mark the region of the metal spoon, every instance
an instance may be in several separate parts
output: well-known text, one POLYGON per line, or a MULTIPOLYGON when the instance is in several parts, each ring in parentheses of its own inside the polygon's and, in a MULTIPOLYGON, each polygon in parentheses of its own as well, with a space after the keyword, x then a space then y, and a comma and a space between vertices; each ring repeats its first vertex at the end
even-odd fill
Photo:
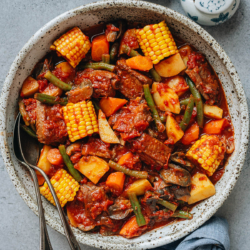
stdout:
MULTIPOLYGON (((18 137, 19 132, 17 131, 21 128, 18 125, 20 121, 20 113, 19 113, 16 119, 14 129, 13 143, 14 149, 14 153, 16 157, 20 163, 27 167, 32 177, 34 182, 35 190, 38 206, 39 219, 40 229, 40 250, 53 250, 52 246, 51 245, 47 230, 44 214, 42 204, 37 177, 36 172, 25 163, 20 150, 19 145, 18 137)), ((39 150, 38 153, 39 155, 39 150)))
POLYGON ((41 175, 43 176, 49 187, 57 208, 65 233, 67 239, 71 250, 81 250, 79 244, 78 244, 65 215, 52 185, 48 177, 44 172, 44 171, 39 168, 35 165, 37 160, 37 153, 36 155, 37 150, 35 149, 39 148, 39 144, 37 140, 35 140, 20 130, 20 115, 18 119, 17 117, 17 124, 16 124, 18 128, 17 130, 18 134, 18 144, 20 149, 21 155, 25 163, 30 167, 40 172, 41 175))

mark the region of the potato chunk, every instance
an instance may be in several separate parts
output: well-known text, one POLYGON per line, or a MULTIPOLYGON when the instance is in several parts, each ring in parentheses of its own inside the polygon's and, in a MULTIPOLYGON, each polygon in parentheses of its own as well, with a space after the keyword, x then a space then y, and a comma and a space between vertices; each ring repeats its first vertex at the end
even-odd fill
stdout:
POLYGON ((150 183, 147 179, 140 179, 132 183, 126 191, 125 191, 127 195, 130 192, 134 192, 137 196, 142 195, 144 194, 146 190, 151 188, 152 187, 150 183))
POLYGON ((161 110, 164 111, 169 111, 178 114, 180 113, 180 104, 178 96, 171 88, 169 88, 167 84, 159 83, 154 82, 152 86, 153 98, 157 107, 161 110))
POLYGON ((177 75, 182 71, 186 69, 186 66, 183 61, 179 53, 176 54, 162 61, 155 65, 155 69, 161 77, 171 77, 177 75))
POLYGON ((191 179, 191 187, 190 197, 188 201, 188 204, 192 204, 210 197, 214 195, 216 192, 215 187, 206 175, 201 173, 196 173, 191 179))
POLYGON ((109 166, 107 162, 102 159, 98 157, 92 156, 88 157, 82 157, 79 162, 75 165, 75 168, 79 171, 95 184, 99 183, 98 182, 105 173, 109 170, 109 166))
POLYGON ((204 114, 210 118, 219 119, 221 119, 223 115, 223 110, 220 108, 216 106, 212 106, 210 105, 204 104, 204 114))
POLYGON ((173 89, 175 93, 179 96, 180 96, 186 92, 189 88, 189 87, 186 82, 184 78, 184 77, 177 75, 179 76, 170 77, 172 78, 168 78, 163 82, 165 83, 172 89, 173 89))
POLYGON ((28 97, 34 95, 37 91, 38 93, 39 87, 39 85, 37 81, 33 78, 29 76, 29 77, 26 78, 22 86, 21 92, 21 96, 24 97, 28 97))
POLYGON ((118 138, 115 134, 114 132, 110 126, 107 120, 105 115, 100 108, 98 116, 99 134, 102 141, 106 143, 120 143, 119 139, 118 138))
POLYGON ((175 119, 170 115, 167 116, 166 127, 166 131, 168 136, 168 140, 170 144, 174 144, 178 141, 183 137, 184 133, 177 122, 176 123, 175 119))
POLYGON ((189 56, 192 52, 193 50, 189 45, 186 45, 182 46, 179 50, 179 52, 183 61, 187 68, 187 63, 189 59, 189 56))
POLYGON ((48 161, 47 156, 50 149, 52 149, 52 147, 47 145, 44 145, 42 150, 41 151, 40 157, 38 162, 37 167, 39 167, 41 169, 47 174, 49 173, 51 167, 51 163, 48 161))

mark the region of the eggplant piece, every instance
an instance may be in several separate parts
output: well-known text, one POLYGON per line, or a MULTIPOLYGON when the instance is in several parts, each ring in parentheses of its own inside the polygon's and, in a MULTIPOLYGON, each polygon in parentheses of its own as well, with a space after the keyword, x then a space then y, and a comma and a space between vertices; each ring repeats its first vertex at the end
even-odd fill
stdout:
POLYGON ((45 59, 43 63, 43 64, 42 68, 40 64, 39 70, 40 68, 41 70, 39 73, 37 70, 36 75, 37 75, 36 78, 38 80, 45 78, 41 75, 45 72, 49 70, 51 71, 53 69, 52 56, 48 59, 45 59))
POLYGON ((176 165, 172 164, 168 164, 168 169, 162 169, 160 172, 161 176, 166 183, 167 184, 173 184, 182 186, 186 187, 191 185, 191 177, 190 173, 186 170, 176 165))
POLYGON ((114 24, 108 24, 106 25, 107 29, 105 33, 106 33, 106 37, 108 42, 113 42, 121 37, 124 32, 126 29, 126 21, 124 20, 117 20, 119 21, 112 23, 114 24))
POLYGON ((121 197, 117 199, 116 198, 115 204, 109 207, 108 211, 109 213, 109 217, 112 219, 117 220, 121 220, 126 218, 133 210, 131 206, 131 205, 130 201, 121 197), (122 209, 125 205, 128 208, 126 209, 122 209))
POLYGON ((191 171, 194 167, 194 166, 190 161, 186 160, 185 153, 181 152, 177 152, 173 153, 170 157, 170 161, 180 164, 182 166, 190 172, 191 172, 191 171))
POLYGON ((187 202, 190 196, 190 186, 188 187, 172 186, 170 188, 170 192, 173 193, 176 199, 179 200, 186 202, 187 202))

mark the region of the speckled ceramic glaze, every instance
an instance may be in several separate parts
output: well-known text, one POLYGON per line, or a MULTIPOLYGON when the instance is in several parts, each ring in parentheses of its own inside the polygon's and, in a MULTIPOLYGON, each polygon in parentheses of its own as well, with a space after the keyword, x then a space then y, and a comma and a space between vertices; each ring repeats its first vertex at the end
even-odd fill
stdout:
MULTIPOLYGON (((235 151, 230 160, 222 179, 216 185, 216 195, 201 203, 193 209, 194 219, 180 222, 151 231, 137 238, 128 240, 119 236, 104 237, 98 234, 87 234, 77 229, 73 229, 77 239, 81 243, 105 249, 145 249, 152 248, 166 244, 176 240, 188 234, 200 226, 212 216, 227 198, 234 186, 242 168, 248 143, 248 125, 249 121, 247 104, 243 89, 236 71, 230 60, 224 51, 214 39, 204 30, 194 22, 182 15, 162 6, 146 2, 117 0, 99 2, 80 7, 62 14, 48 23, 37 32, 28 42, 18 54, 10 69, 4 85, 0 101, 0 121, 1 151, 10 177, 20 195, 31 209, 37 214, 37 207, 31 178, 25 168, 18 164, 13 154, 12 135, 15 117, 17 112, 17 102, 20 89, 24 80, 29 74, 34 66, 49 50, 50 44, 62 33, 76 25, 83 29, 103 21, 108 21, 119 18, 146 23, 154 23, 165 19, 168 24, 177 35, 189 42, 205 54, 216 71, 222 82, 226 94, 235 131, 236 146, 235 151)), ((53 228, 63 234, 63 229, 57 212, 54 206, 52 205, 43 198, 43 202, 46 216, 47 223, 53 228)))

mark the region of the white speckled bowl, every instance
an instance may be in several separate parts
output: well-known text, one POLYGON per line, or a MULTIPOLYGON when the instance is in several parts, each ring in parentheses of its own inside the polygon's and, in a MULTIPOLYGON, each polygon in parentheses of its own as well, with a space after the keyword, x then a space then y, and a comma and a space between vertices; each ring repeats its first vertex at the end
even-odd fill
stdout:
MULTIPOLYGON (((49 49, 50 44, 54 41, 57 36, 73 26, 77 25, 84 28, 94 25, 101 21, 106 21, 121 18, 146 23, 153 23, 165 19, 168 24, 179 36, 192 44, 208 57, 208 59, 218 74, 222 82, 226 94, 235 131, 236 147, 235 151, 230 160, 222 179, 216 185, 217 194, 193 208, 194 219, 177 223, 151 231, 137 238, 128 240, 118 236, 104 237, 97 234, 87 234, 77 229, 73 229, 78 241, 84 244, 105 249, 143 249, 152 248, 166 244, 176 240, 188 234, 200 226, 212 216, 227 198, 234 186, 242 168, 244 161, 248 143, 249 127, 248 109, 244 92, 237 73, 232 63, 224 51, 219 45, 208 33, 195 23, 186 17, 172 10, 159 5, 140 1, 132 1, 116 0, 114 1, 104 1, 86 5, 67 12, 59 16, 48 23, 36 33, 32 37, 18 54, 10 69, 3 88, 0 101, 0 123, 1 149, 8 173, 18 192, 30 208, 37 214, 37 207, 35 199, 34 191, 31 179, 25 168, 18 164, 13 154, 12 134, 17 106, 17 101, 21 85, 24 80, 29 74, 37 61, 42 58, 49 49)), ((44 199, 43 201, 47 222, 51 227, 63 234, 64 233, 56 209, 44 199)))

